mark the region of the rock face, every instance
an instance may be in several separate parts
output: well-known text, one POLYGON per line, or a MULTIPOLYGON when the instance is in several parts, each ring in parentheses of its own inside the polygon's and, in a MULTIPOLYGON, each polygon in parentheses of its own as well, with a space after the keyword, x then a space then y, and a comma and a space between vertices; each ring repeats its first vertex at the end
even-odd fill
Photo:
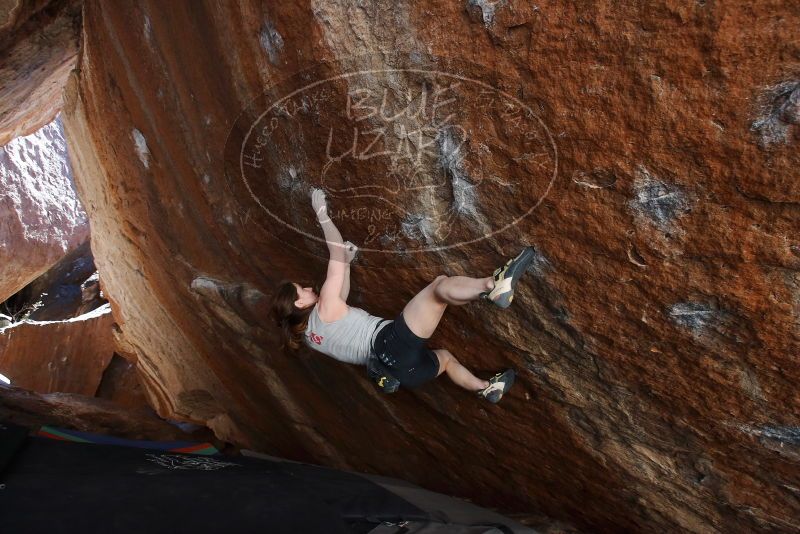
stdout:
POLYGON ((65 97, 66 128, 79 190, 92 224, 94 257, 128 350, 135 354, 148 397, 162 416, 208 424, 220 438, 277 455, 410 479, 421 485, 510 511, 536 511, 596 531, 792 531, 800 528, 800 399, 797 392, 800 327, 800 194, 797 108, 800 54, 796 36, 800 13, 795 3, 663 2, 644 9, 634 4, 488 1, 406 3, 385 1, 280 3, 245 1, 230 3, 85 4, 83 50, 65 97), (476 304, 449 310, 433 341, 482 373, 513 365, 521 374, 511 394, 496 407, 483 405, 445 381, 382 398, 366 380, 363 371, 312 353, 289 358, 277 350, 277 334, 264 312, 265 299, 279 279, 319 280, 326 272, 307 194, 310 186, 325 186, 343 235, 363 247, 354 271, 351 303, 390 318, 438 273, 485 275, 524 243, 534 243, 540 255, 508 311, 476 304), (398 103, 421 100, 423 91, 452 115, 396 113, 398 103))
POLYGON ((135 409, 120 406, 114 402, 107 400, 66 393, 38 394, 21 388, 0 385, 0 419, 34 429, 43 425, 52 425, 76 430, 132 439, 155 440, 205 440, 209 437, 201 432, 192 435, 159 418, 148 409, 142 408, 135 409))
POLYGON ((89 239, 88 221, 75 192, 60 120, 56 120, 33 134, 15 139, 0 149, 0 302, 4 301, 41 275, 67 254, 89 239))
POLYGON ((40 393, 60 392, 94 396, 100 385, 103 374, 114 354, 114 342, 112 328, 114 323, 109 304, 76 318, 63 321, 23 321, 0 330, 0 372, 11 379, 13 385, 40 393))
POLYGON ((74 66, 77 57, 82 3, 78 0, 6 0, 0 3, 0 147, 16 137, 30 134, 53 120, 61 107, 61 93, 67 76, 74 66))

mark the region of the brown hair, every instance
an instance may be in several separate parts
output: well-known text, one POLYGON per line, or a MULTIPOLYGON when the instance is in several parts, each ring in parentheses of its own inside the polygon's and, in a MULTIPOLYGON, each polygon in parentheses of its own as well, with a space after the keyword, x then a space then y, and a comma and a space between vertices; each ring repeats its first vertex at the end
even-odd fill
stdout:
POLYGON ((283 342, 283 347, 287 347, 293 352, 300 348, 304 332, 308 322, 308 318, 313 308, 312 305, 304 309, 298 308, 294 303, 298 298, 297 287, 290 281, 282 281, 278 286, 272 301, 272 313, 277 325, 280 329, 283 342))

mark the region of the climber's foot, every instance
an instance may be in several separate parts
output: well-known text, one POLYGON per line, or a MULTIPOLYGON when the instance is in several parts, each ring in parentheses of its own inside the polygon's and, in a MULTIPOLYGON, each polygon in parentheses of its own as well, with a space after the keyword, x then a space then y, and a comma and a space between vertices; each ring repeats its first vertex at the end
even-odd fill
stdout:
POLYGON ((499 373, 489 379, 490 386, 478 392, 478 395, 483 398, 492 403, 497 403, 510 388, 513 385, 515 377, 515 373, 513 369, 508 369, 499 373))
POLYGON ((534 258, 535 254, 535 248, 530 246, 523 249, 521 253, 516 257, 510 260, 503 266, 495 270, 493 274, 494 286, 491 291, 482 293, 481 297, 485 298, 491 301, 499 307, 504 308, 509 307, 513 300, 514 290, 521 277, 534 258))

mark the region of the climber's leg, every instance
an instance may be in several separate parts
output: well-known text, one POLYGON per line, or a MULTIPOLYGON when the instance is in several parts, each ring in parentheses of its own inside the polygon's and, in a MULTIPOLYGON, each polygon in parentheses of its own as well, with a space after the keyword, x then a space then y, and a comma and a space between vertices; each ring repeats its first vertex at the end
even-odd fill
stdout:
POLYGON ((476 393, 482 398, 492 403, 497 403, 509 390, 515 381, 515 373, 511 368, 496 374, 487 381, 476 377, 455 358, 451 352, 445 349, 437 349, 432 351, 437 357, 439 361, 439 375, 446 373, 453 382, 463 388, 476 393))
POLYGON ((417 336, 424 339, 431 337, 437 326, 448 304, 461 305, 480 297, 481 293, 492 289, 492 277, 478 279, 459 276, 450 277, 441 275, 423 289, 408 302, 402 312, 403 317, 410 330, 417 336))
POLYGON ((447 373, 448 377, 456 384, 463 388, 474 392, 478 392, 490 386, 489 382, 476 377, 456 359, 454 355, 449 350, 443 349, 437 349, 433 350, 439 361, 439 370, 438 374, 447 373))

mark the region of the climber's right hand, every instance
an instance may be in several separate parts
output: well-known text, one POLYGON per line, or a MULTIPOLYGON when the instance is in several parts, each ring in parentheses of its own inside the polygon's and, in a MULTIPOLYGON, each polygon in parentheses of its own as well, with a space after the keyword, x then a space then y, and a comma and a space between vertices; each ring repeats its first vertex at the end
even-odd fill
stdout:
POLYGON ((321 221, 329 218, 327 214, 327 202, 325 192, 321 189, 316 188, 312 190, 311 198, 312 204, 312 208, 314 209, 317 219, 321 221))

